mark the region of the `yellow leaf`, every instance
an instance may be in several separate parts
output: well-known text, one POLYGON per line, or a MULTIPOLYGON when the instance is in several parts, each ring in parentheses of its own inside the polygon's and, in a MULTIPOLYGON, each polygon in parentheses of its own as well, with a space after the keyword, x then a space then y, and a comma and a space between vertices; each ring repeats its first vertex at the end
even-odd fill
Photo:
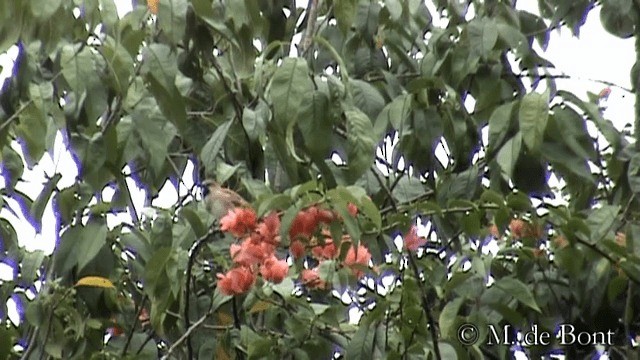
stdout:
POLYGON ((269 309, 272 305, 271 303, 263 301, 259 301, 255 303, 250 310, 249 313, 256 313, 265 311, 269 309))
POLYGON ((82 278, 78 280, 75 286, 89 286, 107 288, 115 288, 114 284, 108 279, 103 277, 97 276, 88 276, 82 278))

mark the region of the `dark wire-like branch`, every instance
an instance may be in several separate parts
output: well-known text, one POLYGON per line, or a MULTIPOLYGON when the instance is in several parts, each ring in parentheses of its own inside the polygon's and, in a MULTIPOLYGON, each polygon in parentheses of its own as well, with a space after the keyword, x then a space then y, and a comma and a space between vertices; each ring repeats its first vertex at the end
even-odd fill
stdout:
POLYGON ((135 317, 133 325, 128 335, 124 346, 121 352, 121 357, 125 356, 128 348, 132 339, 136 326, 138 325, 139 319, 141 315, 145 305, 147 298, 146 294, 142 299, 139 304, 136 304, 136 317, 135 317))
POLYGON ((438 342, 438 332, 436 328, 435 321, 432 313, 431 312, 430 305, 427 296, 426 290, 420 278, 420 272, 416 264, 414 255, 410 251, 408 254, 408 262, 414 273, 421 295, 421 300, 423 311, 427 318, 429 328, 433 341, 435 357, 436 360, 442 360, 442 358, 439 347, 438 342))
MULTIPOLYGON (((193 349, 190 340, 190 335, 193 330, 190 324, 189 316, 190 300, 190 290, 192 271, 197 255, 202 247, 215 235, 221 235, 217 223, 214 224, 205 235, 196 240, 196 241, 192 246, 189 252, 189 257, 186 271, 185 288, 185 305, 183 315, 184 317, 185 327, 187 331, 183 337, 186 337, 182 341, 186 341, 187 347, 188 359, 193 359, 193 349)), ((180 340, 173 344, 172 348, 181 341, 180 340)), ((203 321, 209 315, 205 315, 203 321)))

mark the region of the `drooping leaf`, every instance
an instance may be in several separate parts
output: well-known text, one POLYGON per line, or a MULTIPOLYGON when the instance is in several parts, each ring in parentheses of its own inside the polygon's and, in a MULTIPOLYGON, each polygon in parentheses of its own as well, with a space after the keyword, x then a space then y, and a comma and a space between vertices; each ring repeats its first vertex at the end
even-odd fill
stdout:
POLYGON ((369 169, 373 162, 373 155, 376 144, 376 140, 372 137, 373 133, 373 127, 368 117, 357 108, 344 111, 347 122, 348 164, 350 178, 354 181, 358 179, 363 173, 369 169))
POLYGON ((512 277, 506 277, 496 281, 494 285, 499 289, 512 296, 523 304, 540 313, 542 312, 535 300, 533 294, 529 288, 522 281, 512 277))
POLYGON ((273 104, 274 114, 274 122, 282 129, 286 129, 289 124, 295 120, 304 96, 308 92, 313 90, 313 85, 308 73, 309 69, 305 60, 300 58, 286 58, 281 66, 277 68, 270 85, 270 96, 273 104))
POLYGON ((535 153, 538 152, 543 140, 543 136, 547 125, 549 108, 548 101, 548 93, 540 94, 533 92, 523 96, 520 104, 519 117, 520 131, 522 135, 522 140, 529 150, 535 153))
POLYGON ((204 167, 210 169, 214 169, 215 160, 227 136, 227 134, 233 122, 229 120, 219 126, 212 135, 203 148, 200 155, 204 167))

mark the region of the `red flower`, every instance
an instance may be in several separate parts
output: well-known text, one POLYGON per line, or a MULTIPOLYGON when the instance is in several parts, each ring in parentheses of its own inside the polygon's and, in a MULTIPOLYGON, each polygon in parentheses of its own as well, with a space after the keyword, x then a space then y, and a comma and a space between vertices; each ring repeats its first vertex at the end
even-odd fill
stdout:
POLYGON ((245 235, 256 227, 257 216, 254 210, 249 208, 235 208, 231 210, 220 220, 221 230, 229 232, 236 237, 239 237, 245 235))
POLYGON ((417 229, 415 225, 413 225, 408 232, 404 237, 404 247, 410 251, 416 251, 420 247, 425 245, 427 241, 424 237, 419 237, 417 233, 417 229))
POLYGON ((327 259, 331 259, 335 258, 338 254, 336 247, 332 239, 328 238, 324 240, 324 245, 320 246, 316 246, 311 249, 312 253, 315 258, 321 260, 327 259))
POLYGON ((300 236, 308 238, 312 236, 313 233, 316 229, 322 215, 321 216, 318 208, 314 206, 307 209, 299 212, 294 219, 290 228, 289 233, 290 239, 295 239, 300 236))
POLYGON ((500 237, 500 233, 498 227, 497 228, 496 224, 493 224, 489 227, 489 231, 492 236, 498 238, 500 237))
POLYGON ((331 223, 336 217, 334 213, 332 211, 324 209, 322 209, 318 211, 318 221, 327 224, 331 223))
POLYGON ((346 266, 351 267, 354 274, 359 278, 365 273, 357 268, 364 266, 368 266, 368 264, 371 259, 371 255, 368 249, 364 245, 359 245, 356 249, 354 246, 350 247, 345 258, 344 263, 346 266))
POLYGON ((320 278, 316 267, 313 269, 303 269, 301 273, 301 279, 303 284, 307 287, 313 289, 322 289, 326 287, 326 282, 321 279, 320 278))
POLYGON ((289 269, 289 265, 287 264, 286 260, 278 260, 273 254, 271 257, 266 259, 263 264, 260 270, 262 276, 265 280, 270 281, 277 284, 283 281, 287 274, 289 269))
POLYGON ((257 225, 256 231, 260 237, 260 240, 271 244, 275 245, 279 244, 280 240, 279 231, 280 233, 280 220, 276 212, 273 212, 264 218, 262 222, 257 225))
POLYGON ((542 228, 533 224, 528 223, 523 220, 519 219, 512 219, 509 225, 509 229, 513 238, 518 239, 525 237, 541 238, 544 234, 542 228))
POLYGON ((304 255, 305 251, 305 247, 303 243, 299 240, 295 240, 291 242, 290 247, 290 251, 292 256, 296 259, 300 258, 304 255))
POLYGON ((270 244, 264 243, 258 243, 251 240, 251 238, 246 238, 240 245, 236 244, 232 244, 230 247, 230 253, 233 260, 236 264, 248 267, 255 265, 261 262, 266 258, 273 253, 273 248, 270 244))
POLYGON ((356 205, 352 203, 348 203, 347 207, 348 211, 349 212, 351 216, 355 217, 357 215, 358 211, 358 209, 356 205))
POLYGON ((255 276, 249 268, 245 267, 238 267, 232 269, 225 274, 217 274, 218 284, 222 293, 226 295, 238 295, 247 292, 253 284, 255 280, 255 276))
POLYGON ((612 91, 610 87, 606 87, 599 92, 598 97, 601 98, 607 99, 612 91))

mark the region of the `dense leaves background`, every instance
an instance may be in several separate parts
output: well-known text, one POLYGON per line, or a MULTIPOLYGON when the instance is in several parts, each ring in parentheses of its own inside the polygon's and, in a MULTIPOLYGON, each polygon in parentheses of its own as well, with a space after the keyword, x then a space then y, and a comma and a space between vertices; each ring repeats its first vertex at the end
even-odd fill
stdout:
MULTIPOLYGON (((551 333, 560 323, 574 324, 579 331, 615 331, 615 344, 608 349, 610 356, 638 358, 631 341, 639 330, 640 236, 637 194, 640 190, 640 143, 620 132, 601 114, 596 93, 586 99, 556 88, 551 64, 532 45, 546 48, 551 30, 566 26, 577 35, 588 11, 598 5, 604 29, 619 37, 638 37, 638 4, 632 0, 592 1, 539 0, 540 16, 516 9, 510 1, 433 1, 442 19, 436 26, 427 7, 419 0, 313 0, 305 10, 286 0, 160 0, 148 5, 141 1, 120 19, 111 0, 0 1, 0 53, 17 44, 15 75, 6 81, 0 94, 0 145, 4 183, 0 205, 10 210, 5 199, 15 199, 36 228, 40 228, 45 205, 52 200, 59 218, 59 242, 51 255, 18 247, 16 231, 8 221, 0 218, 0 260, 15 267, 13 280, 0 282, 0 358, 261 358, 331 358, 335 352, 347 358, 509 358, 512 347, 486 345, 488 323, 526 331, 534 324, 551 333), (196 178, 213 177, 248 197, 261 217, 273 210, 281 212, 282 255, 286 255, 287 230, 298 211, 316 203, 336 211, 345 220, 330 229, 335 238, 344 234, 370 248, 374 261, 361 281, 331 260, 320 265, 319 274, 332 288, 312 291, 299 283, 298 274, 311 263, 295 262, 283 283, 258 282, 247 294, 231 298, 216 291, 216 273, 229 269, 231 236, 220 233, 194 189, 171 208, 138 214, 126 178, 145 188, 148 206, 168 179, 177 188, 190 161, 197 164, 196 178), (76 159, 80 175, 72 187, 59 188, 60 174, 53 175, 35 200, 15 189, 26 167, 33 168, 52 147, 57 133, 61 133, 76 159), (427 246, 416 253, 398 249, 393 240, 414 225, 417 215, 427 226, 427 246), (455 331, 461 323, 475 323, 481 331, 477 344, 463 347, 455 331), (8 321, 5 303, 10 297, 20 305, 23 321, 17 326, 8 321), (107 227, 106 217, 114 213, 129 213, 131 220, 107 227), (117 189, 110 202, 100 196, 106 186, 117 189), (349 309, 359 309, 360 323, 350 322, 349 309), (496 240, 500 251, 485 252, 489 240, 496 240), (361 211, 355 219, 348 216, 349 202, 361 211), (21 155, 10 146, 13 140, 21 143, 21 155), (434 156, 438 147, 445 148, 446 158, 434 156), (553 196, 565 199, 564 206, 548 200, 553 196), (561 188, 555 188, 549 179, 560 179, 561 188)), ((577 359, 596 350, 589 346, 523 347, 532 358, 560 350, 577 359)), ((638 66, 630 70, 635 92, 638 66)))

